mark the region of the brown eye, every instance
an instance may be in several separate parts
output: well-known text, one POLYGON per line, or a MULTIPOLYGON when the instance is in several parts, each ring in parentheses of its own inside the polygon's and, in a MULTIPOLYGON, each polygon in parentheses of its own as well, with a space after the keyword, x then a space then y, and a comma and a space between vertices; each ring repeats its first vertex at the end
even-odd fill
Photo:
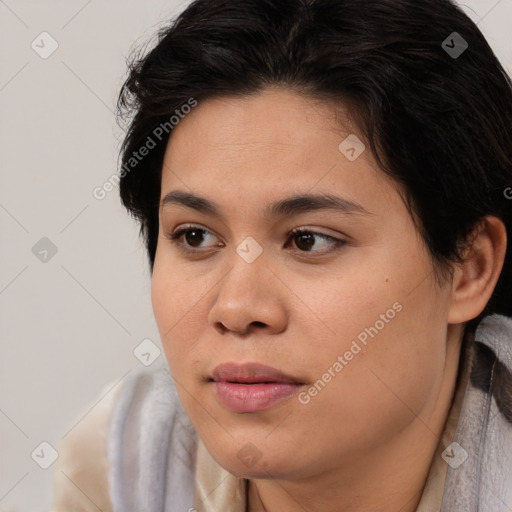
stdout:
POLYGON ((300 233, 294 235, 296 246, 303 250, 309 251, 313 247, 315 243, 314 237, 316 236, 311 233, 304 232, 300 233))
POLYGON ((183 232, 184 238, 188 244, 196 248, 196 244, 200 244, 203 241, 204 237, 204 230, 198 229, 188 229, 183 232))
POLYGON ((301 252, 325 254, 330 252, 345 244, 346 242, 328 235, 305 229, 297 229, 290 232, 290 237, 301 252), (324 241, 324 246, 326 245, 329 247, 325 250, 312 250, 312 248, 318 246, 322 247, 322 244, 318 244, 318 240, 324 241))
POLYGON ((207 230, 196 226, 187 226, 166 237, 185 251, 193 251, 197 252, 206 248, 222 245, 220 244, 213 244, 209 246, 201 247, 201 244, 209 238, 217 238, 207 230))
MULTIPOLYGON (((296 248, 296 251, 300 254, 310 254, 314 256, 320 256, 325 255, 334 251, 347 243, 346 241, 321 233, 302 228, 296 229, 289 233, 288 241, 292 240, 296 248)), ((223 246, 222 242, 212 243, 204 245, 208 238, 215 240, 217 237, 207 230, 197 226, 190 225, 178 230, 174 233, 165 236, 182 251, 194 255, 204 254, 206 250, 221 247, 223 246)))

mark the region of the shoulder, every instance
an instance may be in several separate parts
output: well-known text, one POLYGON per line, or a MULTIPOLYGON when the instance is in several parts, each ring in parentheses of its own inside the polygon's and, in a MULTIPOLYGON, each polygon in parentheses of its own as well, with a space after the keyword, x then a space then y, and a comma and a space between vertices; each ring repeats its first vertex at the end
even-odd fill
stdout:
POLYGON ((177 510, 181 508, 182 499, 189 503, 194 477, 194 465, 197 442, 197 434, 182 406, 172 377, 167 366, 155 369, 140 371, 128 377, 123 384, 123 389, 114 406, 109 424, 107 450, 110 466, 111 497, 120 512, 147 508, 150 499, 152 509, 163 508, 171 495, 177 510))
POLYGON ((102 389, 96 400, 85 408, 73 423, 73 427, 57 448, 59 454, 53 473, 53 512, 85 512, 110 511, 115 507, 120 511, 142 509, 146 506, 146 500, 150 499, 152 505, 166 501, 166 490, 171 489, 179 504, 182 499, 188 502, 193 491, 194 465, 197 435, 182 407, 171 375, 167 367, 132 370, 116 383, 110 383, 102 389))
POLYGON ((112 510, 112 504, 110 499, 108 475, 109 467, 106 448, 109 422, 113 408, 121 386, 112 381, 102 389, 95 400, 84 408, 71 424, 71 428, 57 447, 58 457, 53 470, 53 497, 52 512, 84 512, 102 510, 108 511, 112 510))

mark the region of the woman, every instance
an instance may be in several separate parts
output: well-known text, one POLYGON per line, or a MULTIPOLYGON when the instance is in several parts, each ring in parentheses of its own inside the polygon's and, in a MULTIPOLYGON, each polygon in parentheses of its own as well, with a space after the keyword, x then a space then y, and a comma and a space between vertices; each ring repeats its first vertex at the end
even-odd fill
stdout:
POLYGON ((120 191, 123 203, 140 224, 151 267, 153 308, 170 371, 143 371, 126 379, 101 410, 91 414, 61 450, 61 472, 57 471, 55 510, 176 511, 430 511, 455 512, 512 510, 512 231, 512 84, 475 24, 449 0, 197 0, 162 32, 154 49, 134 61, 119 99, 120 112, 130 121, 122 152, 120 191))

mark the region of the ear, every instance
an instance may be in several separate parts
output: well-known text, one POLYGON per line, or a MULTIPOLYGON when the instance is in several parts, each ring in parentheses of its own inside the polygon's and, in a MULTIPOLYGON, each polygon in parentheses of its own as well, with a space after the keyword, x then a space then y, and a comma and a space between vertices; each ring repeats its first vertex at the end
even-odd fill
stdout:
POLYGON ((476 317, 482 312, 493 293, 504 263, 507 245, 507 234, 505 225, 500 219, 494 216, 486 216, 476 224, 472 233, 468 239, 468 245, 465 250, 464 262, 455 266, 452 284, 451 301, 448 313, 448 323, 460 323, 468 321, 476 317))

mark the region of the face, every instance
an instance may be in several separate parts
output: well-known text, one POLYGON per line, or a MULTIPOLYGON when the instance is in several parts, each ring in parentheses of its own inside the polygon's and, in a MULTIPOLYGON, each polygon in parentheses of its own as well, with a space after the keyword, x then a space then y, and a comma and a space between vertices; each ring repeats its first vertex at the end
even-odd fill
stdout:
POLYGON ((218 463, 235 475, 250 478, 301 478, 318 474, 347 460, 360 462, 389 443, 415 421, 417 415, 431 416, 441 389, 447 349, 447 316, 450 289, 435 284, 432 262, 394 182, 378 168, 368 147, 362 151, 353 137, 364 138, 341 106, 318 101, 288 90, 276 88, 242 98, 213 99, 202 102, 175 127, 167 147, 162 174, 160 229, 152 280, 152 303, 164 350, 181 401, 203 443, 218 463), (190 201, 176 191, 207 199, 190 201), (287 201, 292 197, 309 195, 315 198, 287 201), (328 195, 338 200, 321 203, 328 195), (252 363, 274 368, 265 371, 252 363))

